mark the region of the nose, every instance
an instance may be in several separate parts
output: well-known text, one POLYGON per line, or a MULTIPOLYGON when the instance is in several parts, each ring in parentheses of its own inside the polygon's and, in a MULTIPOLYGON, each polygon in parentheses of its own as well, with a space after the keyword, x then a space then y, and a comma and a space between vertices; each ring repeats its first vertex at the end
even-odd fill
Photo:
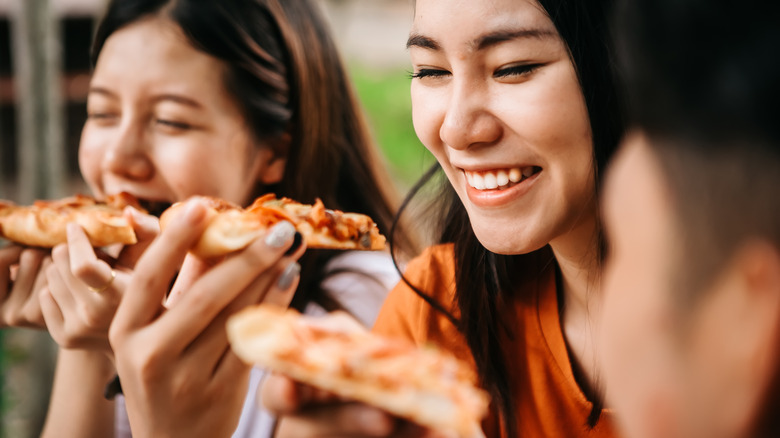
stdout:
POLYGON ((107 171, 127 179, 142 181, 150 179, 153 174, 154 167, 149 155, 150 149, 148 134, 143 124, 132 121, 124 121, 116 132, 114 137, 110 139, 103 160, 103 167, 107 171))
POLYGON ((490 101, 487 90, 481 87, 476 87, 463 81, 452 83, 450 99, 439 133, 441 140, 450 147, 457 149, 464 149, 481 144, 490 144, 496 142, 501 136, 501 123, 490 110, 489 105, 490 101))

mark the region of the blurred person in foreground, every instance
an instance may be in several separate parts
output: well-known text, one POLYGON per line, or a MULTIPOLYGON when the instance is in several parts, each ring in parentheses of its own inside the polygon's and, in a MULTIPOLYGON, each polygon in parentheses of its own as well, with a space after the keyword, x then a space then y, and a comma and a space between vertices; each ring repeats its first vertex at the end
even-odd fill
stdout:
POLYGON ((780 6, 762 1, 626 0, 617 21, 634 127, 612 169, 605 190, 605 223, 611 247, 605 273, 601 356, 608 403, 619 417, 619 423, 628 437, 757 437, 780 436, 780 348, 780 125, 775 119, 780 93, 780 58, 776 55, 780 40, 780 6))

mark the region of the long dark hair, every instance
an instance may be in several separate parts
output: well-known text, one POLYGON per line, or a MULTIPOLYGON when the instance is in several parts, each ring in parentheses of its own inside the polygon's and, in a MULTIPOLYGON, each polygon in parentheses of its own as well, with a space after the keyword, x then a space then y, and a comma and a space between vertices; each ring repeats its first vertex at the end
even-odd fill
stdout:
MULTIPOLYGON (((440 232, 439 243, 454 243, 456 270, 456 304, 461 317, 455 319, 441 303, 437 303, 413 285, 408 284, 437 310, 445 313, 463 335, 473 355, 481 383, 490 394, 499 412, 506 436, 517 436, 517 424, 515 420, 515 402, 513 398, 501 338, 512 337, 509 309, 521 269, 532 259, 550 256, 548 247, 529 254, 511 255, 499 255, 487 250, 478 240, 471 226, 466 210, 450 184, 443 184, 437 200, 442 206, 438 220, 440 232)), ((624 130, 624 106, 613 57, 610 22, 614 2, 610 0, 585 2, 566 0, 538 0, 548 14, 567 47, 576 70, 588 111, 592 133, 594 171, 597 188, 608 161, 616 149, 624 130)), ((438 165, 434 166, 412 190, 402 205, 402 210, 427 180, 437 173, 438 165)), ((588 423, 592 428, 598 420, 602 405, 599 396, 594 396, 593 408, 588 423)), ((603 252, 600 235, 594 237, 601 258, 603 252)))
MULTIPOLYGON (((367 126, 335 46, 317 7, 308 0, 120 0, 111 2, 97 30, 90 57, 94 66, 107 39, 120 28, 147 17, 161 16, 178 25, 195 48, 223 62, 227 70, 224 76, 225 86, 241 108, 255 139, 274 146, 274 152, 287 158, 284 176, 278 184, 257 187, 255 196, 269 191, 310 204, 319 196, 327 207, 367 214, 374 218, 383 234, 389 232, 395 210, 396 197, 384 168, 368 133, 367 126)), ((299 290, 292 305, 300 310, 313 299, 330 311, 341 306, 325 294, 320 285, 326 275, 325 266, 336 252, 309 250, 300 260, 302 268, 299 290)), ((412 242, 402 230, 402 245, 408 249, 412 242)))

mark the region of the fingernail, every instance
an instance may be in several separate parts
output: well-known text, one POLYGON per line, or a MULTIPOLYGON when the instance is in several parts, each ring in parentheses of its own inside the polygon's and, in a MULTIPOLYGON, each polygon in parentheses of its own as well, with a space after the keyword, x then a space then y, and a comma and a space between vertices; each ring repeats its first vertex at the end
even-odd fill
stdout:
POLYGON ((284 255, 288 256, 291 255, 297 251, 300 247, 302 243, 303 237, 301 233, 297 231, 296 231, 293 238, 293 242, 290 248, 286 251, 284 255))
POLYGON ((292 239, 296 231, 293 225, 287 221, 282 221, 273 226, 270 230, 265 239, 265 242, 269 247, 278 248, 282 247, 292 239))
POLYGON ((299 276, 301 268, 297 262, 293 262, 288 265, 282 273, 277 283, 277 289, 285 290, 289 288, 297 278, 299 276))

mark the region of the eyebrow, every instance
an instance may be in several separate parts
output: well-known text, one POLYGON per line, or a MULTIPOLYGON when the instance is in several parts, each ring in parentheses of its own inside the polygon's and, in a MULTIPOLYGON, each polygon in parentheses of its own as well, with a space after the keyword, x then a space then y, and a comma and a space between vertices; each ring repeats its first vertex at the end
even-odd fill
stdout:
MULTIPOLYGON (((154 97, 154 102, 166 101, 170 101, 198 109, 201 109, 203 106, 200 102, 181 95, 173 94, 162 94, 154 97)), ((110 98, 117 99, 118 95, 112 91, 106 88, 98 86, 90 87, 88 94, 94 93, 104 95, 110 98)))
POLYGON ((88 91, 88 95, 94 93, 104 95, 113 98, 117 98, 117 94, 113 92, 108 89, 101 87, 95 86, 91 86, 88 91))
MULTIPOLYGON (((503 42, 512 40, 530 38, 543 40, 557 36, 555 32, 545 29, 514 29, 512 30, 499 30, 482 35, 469 42, 469 47, 473 50, 477 51, 485 49, 503 42)), ((441 46, 436 40, 418 33, 412 33, 407 41, 406 48, 418 47, 436 51, 440 50, 441 46)))
POLYGON ((201 109, 202 107, 201 103, 193 99, 184 96, 173 94, 160 94, 162 95, 155 96, 154 100, 158 102, 167 100, 170 101, 192 107, 197 109, 201 109))

